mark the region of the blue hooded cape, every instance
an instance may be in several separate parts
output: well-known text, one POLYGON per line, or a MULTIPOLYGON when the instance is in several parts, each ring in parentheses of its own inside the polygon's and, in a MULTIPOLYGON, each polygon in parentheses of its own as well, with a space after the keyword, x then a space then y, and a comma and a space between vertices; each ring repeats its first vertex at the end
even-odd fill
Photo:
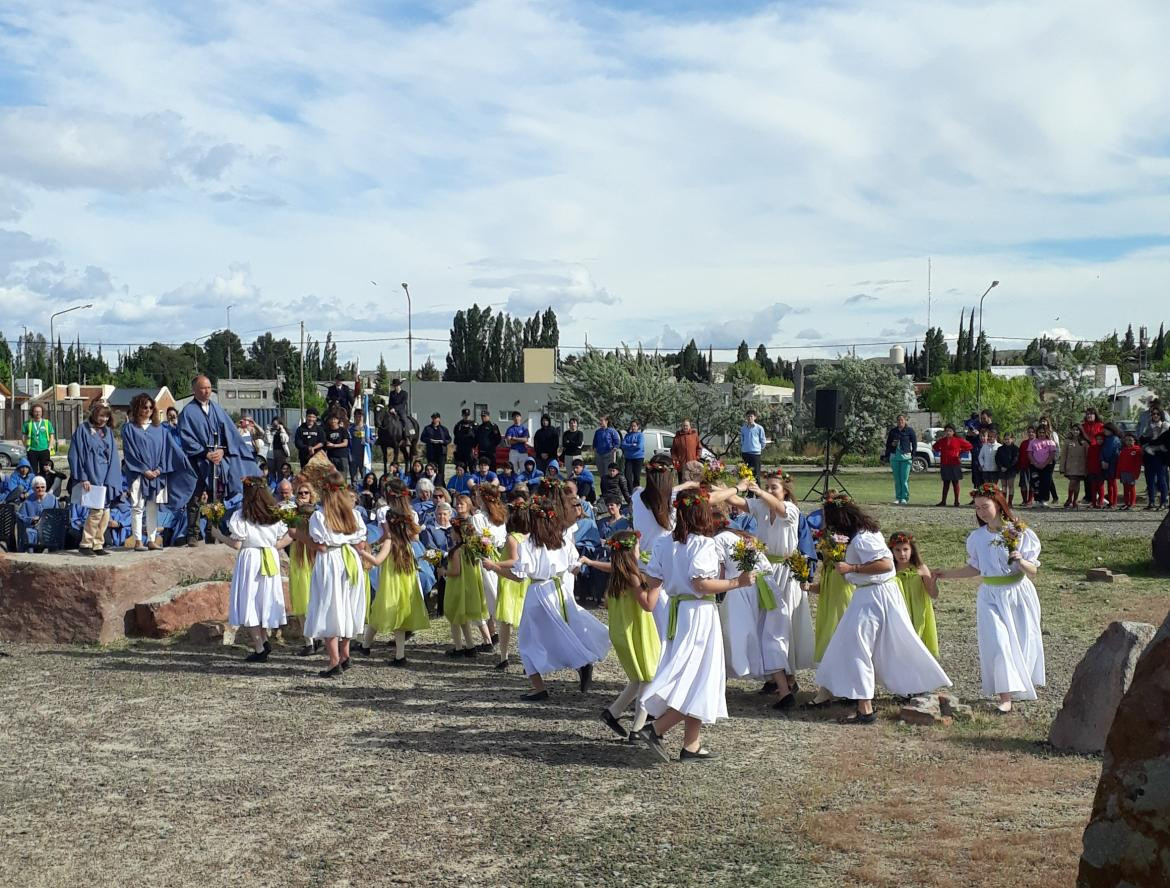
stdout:
POLYGON ((122 492, 124 486, 120 458, 114 437, 114 430, 108 425, 102 428, 101 433, 87 421, 79 425, 72 436, 68 456, 71 477, 70 484, 74 486, 83 481, 106 487, 106 499, 107 505, 122 492))
POLYGON ((5 481, 2 490, 4 500, 13 492, 19 490, 27 495, 31 495, 33 475, 31 464, 27 458, 22 458, 17 464, 14 471, 5 481), (18 470, 23 467, 30 470, 26 477, 21 477, 18 470))
POLYGON ((196 477, 187 458, 169 429, 163 425, 142 427, 135 423, 127 422, 121 426, 123 449, 123 464, 125 468, 127 491, 136 480, 140 480, 140 492, 145 496, 152 496, 165 484, 168 491, 168 505, 172 508, 181 508, 186 506, 196 486, 196 477), (162 470, 162 475, 152 480, 145 479, 144 472, 156 469, 162 470))
POLYGON ((192 400, 180 413, 178 426, 182 449, 197 477, 202 479, 207 489, 211 492, 212 464, 205 459, 206 452, 216 447, 224 448, 225 456, 219 466, 219 475, 230 495, 241 495, 243 478, 260 475, 253 449, 246 444, 227 413, 216 402, 209 402, 206 415, 197 401, 192 400))
POLYGON ((33 526, 33 521, 41 518, 43 512, 48 509, 54 509, 58 507, 57 498, 51 493, 47 493, 41 501, 31 496, 21 504, 17 514, 18 519, 24 530, 25 545, 30 546, 38 545, 39 537, 39 527, 33 526))

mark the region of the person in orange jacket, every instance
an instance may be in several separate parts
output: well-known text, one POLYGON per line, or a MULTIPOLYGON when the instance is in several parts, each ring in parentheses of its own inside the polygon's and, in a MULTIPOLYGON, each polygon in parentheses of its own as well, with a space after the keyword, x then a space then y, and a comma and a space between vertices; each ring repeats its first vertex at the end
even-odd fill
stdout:
POLYGON ((681 424, 681 428, 676 433, 670 451, 672 461, 679 472, 686 463, 699 460, 702 448, 697 431, 689 419, 684 419, 681 424))

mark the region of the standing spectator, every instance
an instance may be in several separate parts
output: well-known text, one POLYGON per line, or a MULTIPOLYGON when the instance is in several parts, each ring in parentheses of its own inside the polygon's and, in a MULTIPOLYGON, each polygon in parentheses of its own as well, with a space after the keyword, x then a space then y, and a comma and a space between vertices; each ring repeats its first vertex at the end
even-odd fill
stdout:
POLYGON ((34 404, 29 412, 31 417, 22 424, 22 435, 33 477, 39 475, 46 479, 47 485, 51 486, 55 476, 51 458, 56 448, 55 430, 51 421, 44 418, 44 407, 40 404, 34 404))
POLYGON ((476 445, 476 427, 471 417, 471 409, 462 407, 460 420, 452 427, 452 435, 454 446, 454 463, 461 463, 466 467, 472 466, 474 462, 474 456, 473 452, 476 445))
POLYGON ((1158 399, 1152 399, 1143 423, 1139 421, 1139 442, 1143 445, 1143 460, 1147 489, 1147 510, 1153 510, 1159 507, 1166 508, 1168 499, 1168 474, 1165 453, 1151 453, 1147 448, 1170 430, 1170 422, 1166 418, 1158 399))
MULTIPOLYGON (((87 421, 79 425, 72 436, 68 455, 71 483, 75 486, 71 501, 82 505, 86 510, 78 553, 89 556, 110 554, 105 548, 105 534, 110 522, 110 505, 123 488, 120 458, 113 430, 109 425, 111 413, 108 403, 98 398, 92 403, 87 421)), ((210 396, 210 382, 206 390, 210 396)))
POLYGON ((961 458, 962 453, 971 451, 971 445, 967 440, 958 437, 954 426, 948 423, 944 428, 943 436, 935 440, 932 446, 933 451, 940 455, 940 472, 942 483, 942 496, 937 506, 946 506, 948 491, 953 488, 955 508, 960 506, 960 483, 963 477, 961 458))
POLYGON ((631 420, 628 431, 623 437, 621 443, 621 449, 623 457, 623 473, 628 489, 632 491, 641 486, 641 473, 645 457, 644 436, 641 430, 640 423, 636 420, 631 420))
POLYGON ((349 437, 350 441, 349 456, 352 479, 356 482, 372 465, 372 448, 375 435, 375 429, 365 421, 364 411, 359 408, 353 411, 353 419, 349 426, 349 437))
POLYGON ((441 422, 441 416, 437 411, 431 414, 431 423, 420 432, 420 442, 424 445, 426 459, 435 466, 439 484, 444 484, 447 449, 452 440, 451 432, 441 422))
POLYGON ((342 424, 342 419, 338 412, 331 412, 328 417, 324 437, 324 444, 326 456, 341 475, 348 481, 350 477, 349 465, 350 461, 350 445, 349 432, 342 424))
POLYGON ((318 412, 315 408, 311 407, 307 409, 304 421, 295 432, 295 444, 302 470, 314 454, 324 449, 324 430, 318 423, 318 412))
POLYGON ((335 408, 342 410, 347 419, 354 405, 354 398, 352 390, 344 383, 341 376, 337 375, 334 382, 328 389, 326 395, 326 403, 331 410, 335 408))
POLYGON ((600 485, 602 499, 617 498, 623 507, 630 504, 630 491, 625 478, 620 472, 620 468, 615 462, 610 462, 606 468, 605 474, 601 476, 600 485))
POLYGON ((572 464, 575 459, 583 457, 583 433, 579 428, 579 421, 575 416, 569 419, 568 429, 563 432, 561 437, 562 455, 562 464, 572 464))
POLYGON ((1081 483, 1091 474, 1088 470, 1088 462, 1089 448, 1085 441, 1080 426, 1074 426, 1071 430, 1060 455, 1060 470, 1067 480, 1067 494, 1063 509, 1078 509, 1081 483))
POLYGON ((998 432, 994 425, 989 425, 981 431, 981 440, 978 459, 982 479, 980 483, 990 483, 998 486, 999 476, 996 458, 998 450, 1001 446, 998 440, 998 432))
POLYGON ((698 433, 690 419, 684 419, 675 434, 670 450, 670 454, 672 461, 680 473, 683 466, 689 462, 699 460, 702 448, 698 433))
POLYGON ((1054 468, 1059 454, 1059 446, 1053 437, 1048 420, 1041 420, 1037 428, 1037 437, 1028 443, 1029 460, 1032 472, 1032 485, 1036 506, 1045 507, 1050 500, 1055 503, 1059 497, 1053 479, 1054 468))
POLYGON ((762 455, 766 442, 763 427, 756 423, 757 415, 754 410, 749 409, 745 415, 745 421, 740 430, 740 443, 741 455, 744 463, 750 467, 758 481, 762 476, 762 455))
MULTIPOLYGON (((1093 439, 1085 441, 1085 484, 1090 505, 1094 508, 1100 508, 1104 502, 1104 477, 1101 461, 1101 451, 1104 440, 1103 431, 1099 431, 1093 439)), ((1083 430, 1078 426, 1076 434, 1077 440, 1083 440, 1083 430)))
POLYGON ((1014 436, 1010 431, 1004 434, 1002 443, 996 453, 996 463, 1000 480, 1000 486, 1009 505, 1014 505, 1014 497, 1016 477, 1019 471, 1020 447, 1014 443, 1014 436))
POLYGON ((480 424, 475 427, 475 441, 478 460, 481 464, 485 458, 488 462, 487 469, 494 472, 496 468, 496 451, 502 439, 502 434, 497 424, 491 421, 489 411, 485 409, 480 414, 480 424))
POLYGON ((616 429, 610 427, 608 416, 600 416, 599 421, 599 427, 593 435, 592 446, 599 475, 604 478, 606 474, 606 469, 616 459, 616 455, 621 443, 621 437, 616 429))
POLYGON ((1096 436, 1103 433, 1105 426, 1094 407, 1089 407, 1086 410, 1080 427, 1086 441, 1091 441, 1095 440, 1096 436))
POLYGON ((524 465, 528 457, 528 445, 529 431, 526 425, 521 424, 522 414, 518 411, 513 411, 511 415, 512 423, 505 432, 505 439, 509 449, 509 462, 517 475, 524 471, 524 465))
POLYGON ((1120 452, 1118 466, 1118 474, 1123 486, 1123 494, 1124 502, 1120 509, 1128 512, 1136 503, 1136 485, 1142 469, 1142 450, 1136 443, 1135 434, 1126 432, 1123 439, 1123 446, 1120 452))
POLYGON ((533 444, 536 466, 543 473, 547 471, 550 462, 556 459, 560 445, 560 437, 559 430, 552 425, 551 417, 547 414, 542 414, 540 421, 540 425, 533 437, 533 444))
POLYGON ((1107 507, 1111 509, 1116 507, 1118 499, 1118 465, 1122 444, 1121 430, 1112 422, 1104 423, 1103 432, 1104 439, 1101 451, 1102 471, 1106 491, 1107 507))
POLYGON ((1033 504, 1034 492, 1032 488, 1032 480, 1030 460, 1030 442, 1036 437, 1036 431, 1034 427, 1028 426, 1019 447, 1018 469, 1022 506, 1029 507, 1033 504))
POLYGON ((908 424, 905 414, 899 414, 895 426, 888 431, 886 442, 885 453, 889 460, 893 476, 895 493, 895 503, 901 505, 909 504, 909 481, 913 458, 917 445, 916 433, 908 424))
POLYGON ((268 459, 270 478, 274 480, 281 478, 284 465, 288 464, 290 451, 290 439, 287 431, 279 417, 274 417, 270 425, 270 433, 271 445, 268 459))

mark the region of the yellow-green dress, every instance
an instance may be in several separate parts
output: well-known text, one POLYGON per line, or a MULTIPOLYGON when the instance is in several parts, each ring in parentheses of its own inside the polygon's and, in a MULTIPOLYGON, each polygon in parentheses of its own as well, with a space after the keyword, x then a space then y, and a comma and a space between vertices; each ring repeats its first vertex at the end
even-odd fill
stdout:
POLYGON ((661 654, 661 642, 653 613, 645 611, 638 603, 635 596, 627 592, 619 596, 607 595, 608 626, 609 636, 620 663, 630 681, 648 682, 654 678, 661 654))
POLYGON ((459 576, 447 576, 444 595, 444 615, 452 625, 461 625, 465 623, 486 620, 489 615, 483 587, 483 577, 478 563, 467 554, 466 548, 461 546, 458 551, 458 556, 461 560, 459 576))
POLYGON ((854 589, 836 569, 836 562, 825 558, 818 569, 821 571, 820 589, 814 628, 815 639, 814 663, 820 662, 836 628, 850 603, 854 589))
POLYGON ((430 624, 422 597, 417 568, 406 571, 396 570, 394 564, 388 560, 381 565, 379 572, 377 594, 369 608, 368 623, 379 633, 391 633, 399 631, 418 631, 428 628, 430 624))
POLYGON ((914 566, 909 566, 897 572, 896 578, 904 597, 912 624, 915 631, 936 660, 940 660, 936 620, 932 600, 921 577, 914 566))
POLYGON ((289 586, 290 614, 303 617, 307 614, 313 563, 304 544, 295 541, 290 548, 289 575, 289 586))
MULTIPOLYGON (((506 623, 517 628, 520 624, 523 608, 525 594, 529 585, 529 579, 517 582, 501 576, 498 583, 496 613, 496 621, 502 623, 506 623)), ((525 538, 524 534, 514 532, 509 535, 519 546, 525 538)))

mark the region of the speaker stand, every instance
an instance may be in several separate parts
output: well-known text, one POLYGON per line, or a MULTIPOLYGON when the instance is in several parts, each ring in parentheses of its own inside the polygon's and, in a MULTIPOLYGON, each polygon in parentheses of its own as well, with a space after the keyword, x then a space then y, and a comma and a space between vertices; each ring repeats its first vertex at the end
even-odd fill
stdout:
POLYGON ((831 458, 830 454, 832 430, 826 430, 825 451, 825 457, 824 466, 814 483, 801 501, 809 501, 815 492, 818 499, 822 500, 831 488, 830 481, 835 482, 841 492, 848 496, 849 492, 841 480, 831 468, 831 458))

